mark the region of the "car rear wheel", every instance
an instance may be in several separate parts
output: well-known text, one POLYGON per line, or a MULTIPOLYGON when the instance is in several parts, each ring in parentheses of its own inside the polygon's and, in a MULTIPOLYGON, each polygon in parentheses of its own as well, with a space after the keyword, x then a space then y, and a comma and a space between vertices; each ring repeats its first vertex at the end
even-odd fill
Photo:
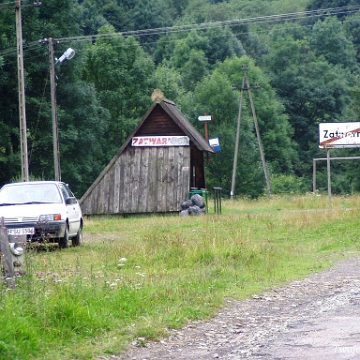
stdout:
POLYGON ((82 227, 81 225, 77 233, 77 235, 73 238, 72 239, 72 244, 74 247, 77 246, 81 246, 82 244, 82 227))
POLYGON ((65 230, 64 237, 61 237, 59 240, 59 248, 68 248, 69 237, 69 233, 68 226, 66 226, 65 230))

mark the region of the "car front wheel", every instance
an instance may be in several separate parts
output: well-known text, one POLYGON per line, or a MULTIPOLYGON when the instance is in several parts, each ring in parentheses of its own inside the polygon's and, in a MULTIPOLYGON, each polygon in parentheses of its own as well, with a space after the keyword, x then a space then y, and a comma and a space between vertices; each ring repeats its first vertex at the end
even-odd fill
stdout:
POLYGON ((81 246, 82 244, 82 227, 81 225, 77 233, 77 234, 72 240, 72 244, 74 247, 77 246, 81 246))
POLYGON ((68 248, 69 237, 69 233, 68 226, 66 226, 64 236, 59 239, 59 248, 68 248))

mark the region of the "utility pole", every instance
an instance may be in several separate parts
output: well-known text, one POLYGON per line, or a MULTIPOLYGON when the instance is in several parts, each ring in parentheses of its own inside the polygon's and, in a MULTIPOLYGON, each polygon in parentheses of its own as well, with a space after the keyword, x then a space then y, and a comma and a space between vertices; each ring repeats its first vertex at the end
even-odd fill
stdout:
POLYGON ((262 163, 266 182, 270 198, 272 196, 272 192, 270 180, 264 154, 260 133, 257 119, 253 100, 250 86, 248 78, 247 78, 245 74, 246 84, 248 89, 250 102, 256 131, 259 147, 262 163))
MULTIPOLYGON (((21 0, 15 0, 16 24, 17 55, 18 80, 19 116, 20 139, 21 161, 21 173, 22 181, 29 181, 28 158, 27 137, 26 114, 25 90, 24 81, 23 47, 22 27, 21 4, 21 0)), ((27 6, 41 6, 41 0, 34 0, 33 5, 24 5, 27 6)), ((4 6, 7 7, 13 7, 11 6, 4 6)))
POLYGON ((231 186, 230 199, 233 199, 235 187, 236 171, 237 166, 238 150, 239 146, 240 130, 241 116, 242 110, 243 98, 245 82, 245 78, 243 78, 242 83, 240 98, 239 109, 238 113, 237 126, 236 137, 235 144, 234 159, 233 164, 232 179, 231 186))
POLYGON ((19 106, 20 135, 21 162, 21 171, 22 181, 29 181, 28 164, 27 132, 26 119, 25 98, 24 75, 23 55, 22 32, 21 9, 21 0, 15 0, 16 20, 17 51, 18 80, 19 106))
POLYGON ((238 116, 235 148, 234 153, 234 157, 232 178, 230 198, 233 199, 235 187, 235 183, 238 153, 240 132, 241 115, 242 111, 243 99, 244 90, 247 90, 249 94, 249 98, 257 137, 263 168, 264 173, 268 191, 271 198, 272 192, 271 186, 270 179, 267 168, 262 143, 257 119, 253 100, 249 81, 246 74, 247 66, 242 66, 244 73, 241 90, 239 109, 238 116))
POLYGON ((48 44, 49 48, 49 54, 50 88, 51 98, 52 120, 53 148, 54 168, 54 177, 55 181, 61 181, 60 155, 59 146, 58 126, 57 113, 56 90, 56 79, 55 64, 54 47, 54 43, 58 44, 60 42, 51 38, 46 38, 38 41, 42 44, 48 44))
POLYGON ((55 58, 54 49, 54 44, 58 44, 60 41, 50 38, 46 38, 38 41, 41 43, 49 45, 49 52, 50 74, 50 88, 51 96, 52 118, 53 147, 54 167, 54 173, 56 181, 61 181, 60 155, 59 146, 58 124, 57 115, 56 88, 56 78, 55 65, 60 62, 60 63, 67 59, 68 60, 72 59, 75 54, 75 50, 68 48, 62 56, 58 59, 55 58))
POLYGON ((51 100, 52 110, 52 121, 53 143, 54 165, 55 177, 56 182, 61 180, 60 157, 59 145, 58 128, 57 114, 56 91, 56 78, 54 58, 54 40, 51 38, 48 39, 49 49, 50 75, 51 100))

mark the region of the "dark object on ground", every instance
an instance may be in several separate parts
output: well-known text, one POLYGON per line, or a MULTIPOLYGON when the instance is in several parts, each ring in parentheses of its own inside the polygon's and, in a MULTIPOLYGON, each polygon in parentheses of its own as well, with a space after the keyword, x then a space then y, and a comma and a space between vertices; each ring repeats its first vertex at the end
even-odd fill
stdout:
POLYGON ((180 216, 195 215, 201 215, 206 213, 205 204, 205 202, 202 196, 198 194, 193 194, 190 199, 182 202, 181 207, 180 216))
POLYGON ((194 214, 195 215, 203 214, 205 213, 205 209, 203 208, 198 207, 200 206, 195 205, 188 207, 188 211, 190 215, 194 214))
POLYGON ((193 204, 194 205, 199 206, 197 207, 204 208, 205 206, 205 202, 202 196, 198 194, 195 194, 191 196, 191 200, 193 204))
POLYGON ((181 209, 184 210, 188 209, 189 207, 193 205, 193 203, 190 199, 188 200, 183 201, 181 205, 181 209))

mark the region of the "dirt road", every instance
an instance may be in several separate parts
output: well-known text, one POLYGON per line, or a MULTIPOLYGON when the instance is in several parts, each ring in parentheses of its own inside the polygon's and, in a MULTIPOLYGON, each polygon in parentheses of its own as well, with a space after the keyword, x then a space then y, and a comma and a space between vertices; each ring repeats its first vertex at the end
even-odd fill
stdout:
POLYGON ((226 307, 211 321, 194 323, 180 330, 171 330, 168 337, 159 342, 149 343, 144 347, 140 347, 134 342, 127 353, 99 358, 105 360, 134 360, 177 359, 181 360, 198 359, 260 359, 273 360, 288 359, 305 360, 360 359, 360 256, 341 261, 328 270, 314 274, 303 280, 294 282, 244 301, 229 301, 226 307))

